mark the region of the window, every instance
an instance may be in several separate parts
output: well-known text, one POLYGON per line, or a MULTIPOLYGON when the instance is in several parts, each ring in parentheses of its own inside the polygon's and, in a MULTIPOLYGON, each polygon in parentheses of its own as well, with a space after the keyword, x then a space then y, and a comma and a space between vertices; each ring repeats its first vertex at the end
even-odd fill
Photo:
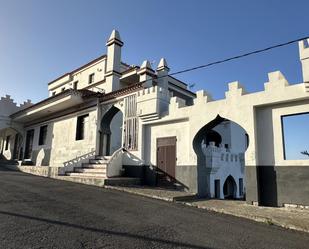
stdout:
POLYGON ((79 116, 77 119, 76 136, 76 140, 83 140, 85 137, 85 126, 86 120, 89 115, 90 114, 85 114, 87 115, 79 116))
POLYGON ((129 150, 137 150, 138 146, 138 127, 137 108, 136 95, 132 95, 125 98, 125 107, 124 128, 124 136, 123 140, 124 142, 123 147, 124 147, 129 150))
POLYGON ((55 96, 56 95, 56 91, 54 91, 53 93, 52 91, 52 96, 55 96))
POLYGON ((94 78, 95 74, 93 73, 89 75, 89 78, 88 83, 90 84, 94 82, 94 78))
POLYGON ((78 82, 79 81, 75 81, 73 84, 73 89, 76 90, 77 90, 78 82))
POLYGON ((48 126, 46 125, 40 127, 39 140, 39 145, 45 145, 46 143, 47 134, 47 130, 48 126))
POLYGON ((12 137, 10 135, 6 137, 6 141, 5 150, 8 150, 10 141, 10 137, 12 137))
POLYGON ((303 114, 299 114, 284 116, 281 117, 282 129, 284 152, 284 160, 309 160, 309 134, 308 130, 309 122, 309 113, 305 113, 303 114))
POLYGON ((65 91, 65 87, 64 86, 61 90, 62 92, 65 91))

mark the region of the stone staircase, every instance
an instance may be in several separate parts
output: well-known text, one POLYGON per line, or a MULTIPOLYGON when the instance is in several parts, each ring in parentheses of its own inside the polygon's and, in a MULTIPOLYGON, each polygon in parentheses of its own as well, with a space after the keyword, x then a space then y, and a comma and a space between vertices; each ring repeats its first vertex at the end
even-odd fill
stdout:
POLYGON ((56 177, 59 179, 91 185, 100 186, 108 185, 113 186, 126 186, 141 185, 141 178, 125 177, 120 176, 118 177, 114 177, 108 178, 107 174, 107 170, 111 157, 112 156, 95 156, 95 158, 90 160, 86 163, 82 163, 81 167, 75 167, 73 171, 64 173, 66 174, 64 175, 56 177))
POLYGON ((84 163, 83 162, 82 167, 75 167, 73 172, 65 172, 66 176, 74 177, 78 177, 95 178, 106 179, 107 177, 107 169, 108 161, 110 157, 106 156, 95 156, 94 160, 90 158, 88 163, 84 163))

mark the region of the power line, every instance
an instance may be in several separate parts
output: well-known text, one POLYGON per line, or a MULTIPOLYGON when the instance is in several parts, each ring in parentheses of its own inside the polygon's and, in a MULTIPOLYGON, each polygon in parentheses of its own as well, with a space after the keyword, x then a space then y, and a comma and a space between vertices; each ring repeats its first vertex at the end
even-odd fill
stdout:
MULTIPOLYGON (((157 79, 166 77, 180 74, 208 67, 215 65, 224 63, 230 61, 238 59, 249 56, 255 54, 261 53, 267 51, 277 48, 289 45, 300 41, 309 39, 309 36, 305 36, 307 37, 304 37, 278 44, 272 46, 242 54, 224 59, 212 62, 202 65, 186 69, 182 70, 169 74, 161 76, 158 76, 157 79)), ((142 82, 140 83, 143 83, 145 82, 149 80, 147 80, 142 82)))

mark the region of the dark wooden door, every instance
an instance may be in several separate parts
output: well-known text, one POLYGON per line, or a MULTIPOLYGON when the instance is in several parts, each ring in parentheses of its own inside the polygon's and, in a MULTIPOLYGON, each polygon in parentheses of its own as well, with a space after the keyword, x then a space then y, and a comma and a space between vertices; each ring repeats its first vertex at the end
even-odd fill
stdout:
POLYGON ((175 178, 176 163, 176 137, 165 137, 161 138, 157 138, 157 166, 160 170, 164 172, 169 176, 173 178, 175 178))
POLYGON ((25 152, 24 159, 31 159, 32 147, 33 145, 34 131, 33 129, 27 131, 26 140, 25 152))

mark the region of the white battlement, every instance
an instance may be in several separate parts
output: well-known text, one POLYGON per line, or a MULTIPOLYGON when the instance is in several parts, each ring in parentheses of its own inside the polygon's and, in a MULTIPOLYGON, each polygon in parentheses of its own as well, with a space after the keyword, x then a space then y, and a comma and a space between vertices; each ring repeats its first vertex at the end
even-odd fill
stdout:
POLYGON ((210 142, 210 143, 207 147, 205 146, 202 148, 203 152, 206 157, 206 167, 214 168, 225 167, 240 167, 244 166, 244 153, 238 152, 233 151, 229 149, 227 149, 221 144, 217 147, 214 142, 210 142))
POLYGON ((17 104, 11 97, 10 95, 6 95, 3 97, 1 97, 0 101, 0 105, 1 115, 4 116, 8 116, 12 114, 13 113, 30 106, 32 105, 31 100, 24 101, 22 104, 18 105, 17 104))
POLYGON ((196 92, 196 98, 194 100, 194 104, 206 104, 208 102, 213 101, 213 99, 210 93, 204 90, 201 90, 196 92))
POLYGON ((239 97, 248 93, 246 91, 244 87, 244 86, 237 81, 235 81, 228 84, 228 90, 225 94, 226 98, 237 97, 239 97))
POLYGON ((150 98, 158 97, 169 98, 170 96, 169 92, 168 90, 161 87, 155 86, 151 86, 153 87, 145 88, 142 90, 138 91, 138 97, 140 100, 141 101, 146 100, 150 98))
POLYGON ((283 88, 289 86, 289 84, 284 75, 279 71, 274 71, 276 72, 272 72, 268 73, 268 82, 265 83, 264 86, 265 91, 269 91, 278 89, 279 88, 283 88))
POLYGON ((169 113, 176 111, 178 109, 186 106, 186 101, 183 99, 176 96, 172 97, 171 96, 169 107, 169 113))
POLYGON ((162 113, 167 111, 170 99, 170 95, 168 90, 157 86, 152 86, 152 87, 144 89, 138 92, 137 97, 137 108, 139 117, 145 121, 148 120, 154 120, 159 119, 162 113))
POLYGON ((18 106, 11 97, 10 95, 6 95, 5 97, 1 97, 0 102, 0 129, 3 129, 8 127, 12 125, 10 122, 11 118, 10 119, 10 115, 31 105, 32 105, 31 101, 29 100, 18 106))

